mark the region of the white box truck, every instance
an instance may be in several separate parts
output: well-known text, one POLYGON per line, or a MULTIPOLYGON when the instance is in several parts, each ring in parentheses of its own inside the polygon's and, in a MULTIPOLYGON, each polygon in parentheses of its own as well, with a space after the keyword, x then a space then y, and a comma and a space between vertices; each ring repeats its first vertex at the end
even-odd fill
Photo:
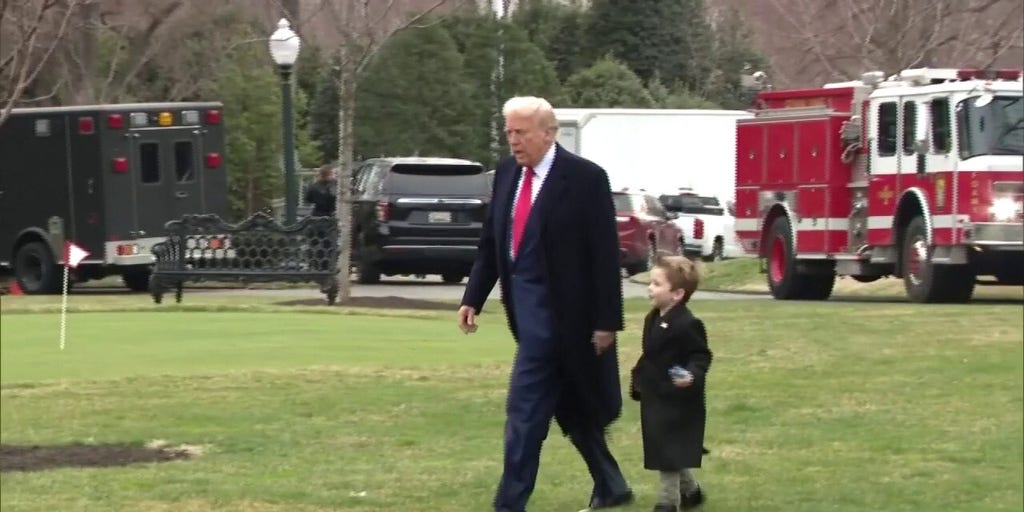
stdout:
POLYGON ((671 219, 683 232, 685 254, 712 260, 744 255, 735 234, 732 207, 735 201, 736 137, 737 120, 754 117, 750 112, 737 110, 611 109, 583 109, 554 109, 559 125, 558 142, 567 149, 602 166, 607 171, 612 190, 641 190, 661 199, 664 207, 675 214, 671 219), (696 200, 711 200, 717 207, 688 211, 684 205, 696 200))
POLYGON ((731 110, 618 109, 565 108, 554 110, 559 124, 558 142, 567 149, 602 166, 608 173, 613 190, 629 189, 643 189, 655 195, 674 192, 681 188, 692 189, 703 195, 719 197, 723 203, 734 200, 736 120, 753 117, 748 111, 731 110))

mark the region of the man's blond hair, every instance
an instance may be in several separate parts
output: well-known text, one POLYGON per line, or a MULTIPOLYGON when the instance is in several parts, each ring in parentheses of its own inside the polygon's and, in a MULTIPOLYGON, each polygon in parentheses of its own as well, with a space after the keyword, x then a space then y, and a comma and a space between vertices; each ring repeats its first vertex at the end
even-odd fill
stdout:
POLYGON ((664 273, 673 291, 683 289, 686 293, 684 301, 688 300, 699 285, 701 270, 697 263, 683 256, 668 256, 659 258, 655 263, 655 268, 661 269, 664 273))
POLYGON ((541 127, 545 129, 552 129, 557 130, 558 126, 553 107, 546 99, 533 96, 519 96, 508 99, 505 103, 502 110, 503 114, 506 118, 511 114, 516 114, 534 116, 538 121, 541 127))

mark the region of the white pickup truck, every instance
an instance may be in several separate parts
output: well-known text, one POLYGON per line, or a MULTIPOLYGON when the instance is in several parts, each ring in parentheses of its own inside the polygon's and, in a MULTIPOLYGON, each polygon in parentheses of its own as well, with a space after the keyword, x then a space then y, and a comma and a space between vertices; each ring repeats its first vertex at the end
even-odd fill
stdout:
POLYGON ((684 236, 684 252, 686 256, 711 261, 744 256, 744 252, 735 233, 735 221, 733 213, 715 197, 699 195, 691 192, 681 192, 676 194, 660 195, 659 200, 667 210, 678 214, 678 218, 673 221, 682 229, 684 236))

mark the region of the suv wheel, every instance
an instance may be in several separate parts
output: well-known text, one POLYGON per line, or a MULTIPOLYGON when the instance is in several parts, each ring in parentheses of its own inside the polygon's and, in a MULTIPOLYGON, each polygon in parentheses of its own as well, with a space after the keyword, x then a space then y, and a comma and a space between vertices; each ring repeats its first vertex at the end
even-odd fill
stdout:
POLYGON ((450 284, 458 284, 462 281, 465 276, 461 273, 444 273, 441 275, 443 283, 450 284))

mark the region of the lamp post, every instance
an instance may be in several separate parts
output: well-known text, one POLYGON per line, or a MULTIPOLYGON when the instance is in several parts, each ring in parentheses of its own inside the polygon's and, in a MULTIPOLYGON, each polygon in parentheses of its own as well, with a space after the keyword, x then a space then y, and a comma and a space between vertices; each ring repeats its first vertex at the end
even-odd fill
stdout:
POLYGON ((282 105, 282 123, 284 150, 285 188, 285 222, 287 226, 296 223, 297 209, 297 185, 296 180, 293 110, 291 78, 294 66, 300 52, 300 38, 291 28, 287 19, 283 18, 278 22, 278 28, 269 38, 269 51, 274 62, 277 66, 281 79, 282 105))

